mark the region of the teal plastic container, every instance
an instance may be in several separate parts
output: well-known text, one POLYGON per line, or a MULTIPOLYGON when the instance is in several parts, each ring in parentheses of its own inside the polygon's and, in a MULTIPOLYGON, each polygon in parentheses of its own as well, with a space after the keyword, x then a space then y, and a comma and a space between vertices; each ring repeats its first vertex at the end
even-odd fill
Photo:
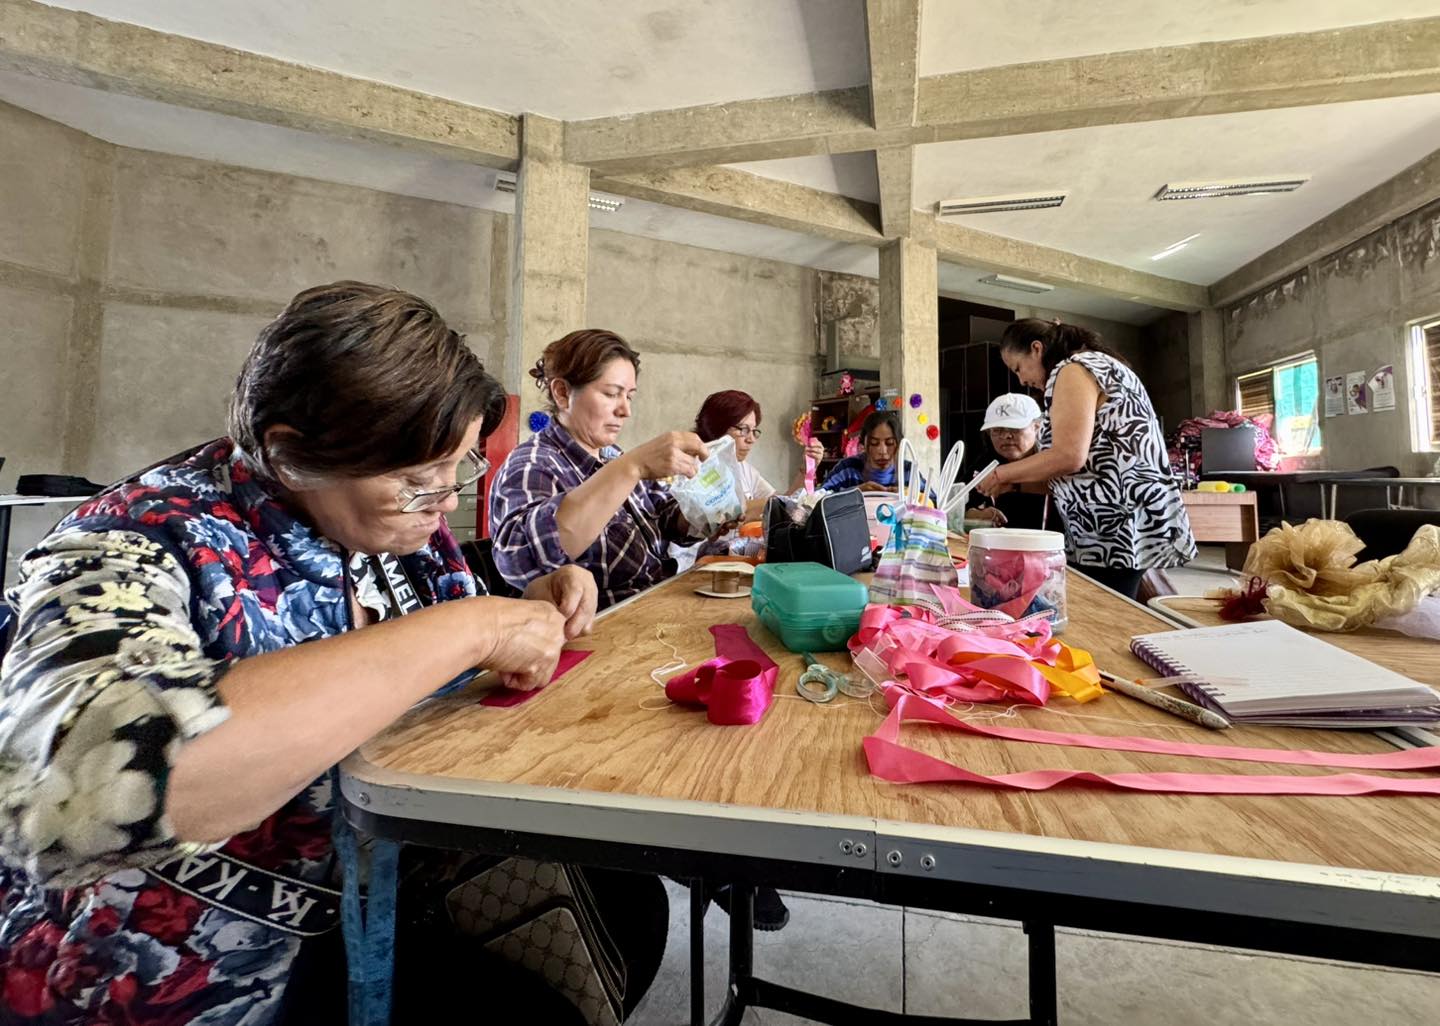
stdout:
POLYGON ((845 650, 847 640, 858 630, 862 613, 868 601, 868 588, 861 582, 816 562, 761 563, 756 569, 752 586, 752 608, 764 626, 792 653, 845 650))

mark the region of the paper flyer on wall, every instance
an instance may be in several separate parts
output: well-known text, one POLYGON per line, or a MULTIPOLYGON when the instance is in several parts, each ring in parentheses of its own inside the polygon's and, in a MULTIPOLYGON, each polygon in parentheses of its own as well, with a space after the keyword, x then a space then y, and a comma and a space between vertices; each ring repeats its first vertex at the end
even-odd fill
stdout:
POLYGON ((1369 410, 1369 399, 1367 387, 1367 373, 1362 371, 1347 373, 1346 378, 1347 411, 1349 415, 1367 414, 1369 410))
POLYGON ((1343 376, 1334 376, 1326 378, 1324 414, 1327 418, 1344 415, 1346 411, 1345 392, 1345 382, 1343 376))
POLYGON ((1383 365, 1371 377, 1368 383, 1371 409, 1376 411, 1385 410, 1392 410, 1396 407, 1393 365, 1383 365))

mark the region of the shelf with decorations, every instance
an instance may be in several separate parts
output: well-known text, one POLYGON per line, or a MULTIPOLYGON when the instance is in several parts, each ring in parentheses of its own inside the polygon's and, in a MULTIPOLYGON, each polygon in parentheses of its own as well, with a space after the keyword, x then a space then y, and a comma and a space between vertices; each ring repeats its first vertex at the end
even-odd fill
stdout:
POLYGON ((867 382, 849 394, 839 395, 816 396, 812 401, 810 411, 812 436, 821 442, 827 454, 818 464, 817 477, 822 480, 839 461, 842 457, 841 449, 843 432, 853 419, 870 406, 881 393, 880 385, 867 382))

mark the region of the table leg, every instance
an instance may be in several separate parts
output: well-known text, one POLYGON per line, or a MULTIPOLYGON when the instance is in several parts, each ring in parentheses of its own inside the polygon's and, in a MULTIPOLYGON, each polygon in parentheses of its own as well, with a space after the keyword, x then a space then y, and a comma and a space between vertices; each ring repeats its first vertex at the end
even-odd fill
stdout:
POLYGON ((1392 487, 1389 485, 1386 486, 1386 509, 1393 509, 1394 507, 1392 500, 1392 487))
POLYGON ((730 900, 729 991, 725 1009, 718 1021, 720 1026, 740 1026, 747 1008, 753 979, 753 925, 754 887, 750 884, 735 883, 730 886, 730 900))
POLYGON ((1054 928, 1052 924, 1027 922, 1023 927, 1028 937, 1029 971, 1029 1022, 1034 1026, 1057 1026, 1058 1016, 1056 985, 1056 962, 1054 928))
POLYGON ((691 988, 691 1026, 705 1026, 705 1008, 704 985, 705 967, 704 944, 704 920, 708 905, 705 880, 696 879, 689 882, 690 904, 690 936, 689 940, 691 988))
POLYGON ((3 593, 5 577, 7 571, 8 553, 8 543, 10 534, 11 516, 12 510, 10 506, 0 506, 0 593, 3 593))

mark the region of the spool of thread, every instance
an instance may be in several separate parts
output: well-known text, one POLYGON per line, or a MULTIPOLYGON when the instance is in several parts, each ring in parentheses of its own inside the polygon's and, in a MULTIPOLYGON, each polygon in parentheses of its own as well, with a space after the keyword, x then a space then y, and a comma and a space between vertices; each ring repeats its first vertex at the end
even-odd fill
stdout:
POLYGON ((741 589, 740 579, 742 575, 733 571, 711 571, 711 584, 708 590, 717 594, 737 594, 741 589))
POLYGON ((1197 485, 1196 490, 1200 492, 1211 493, 1227 493, 1233 490, 1230 483, 1222 481, 1202 481, 1197 485))
POLYGON ((1243 493, 1247 491, 1247 487, 1243 484, 1235 483, 1230 486, 1231 493, 1243 493))

